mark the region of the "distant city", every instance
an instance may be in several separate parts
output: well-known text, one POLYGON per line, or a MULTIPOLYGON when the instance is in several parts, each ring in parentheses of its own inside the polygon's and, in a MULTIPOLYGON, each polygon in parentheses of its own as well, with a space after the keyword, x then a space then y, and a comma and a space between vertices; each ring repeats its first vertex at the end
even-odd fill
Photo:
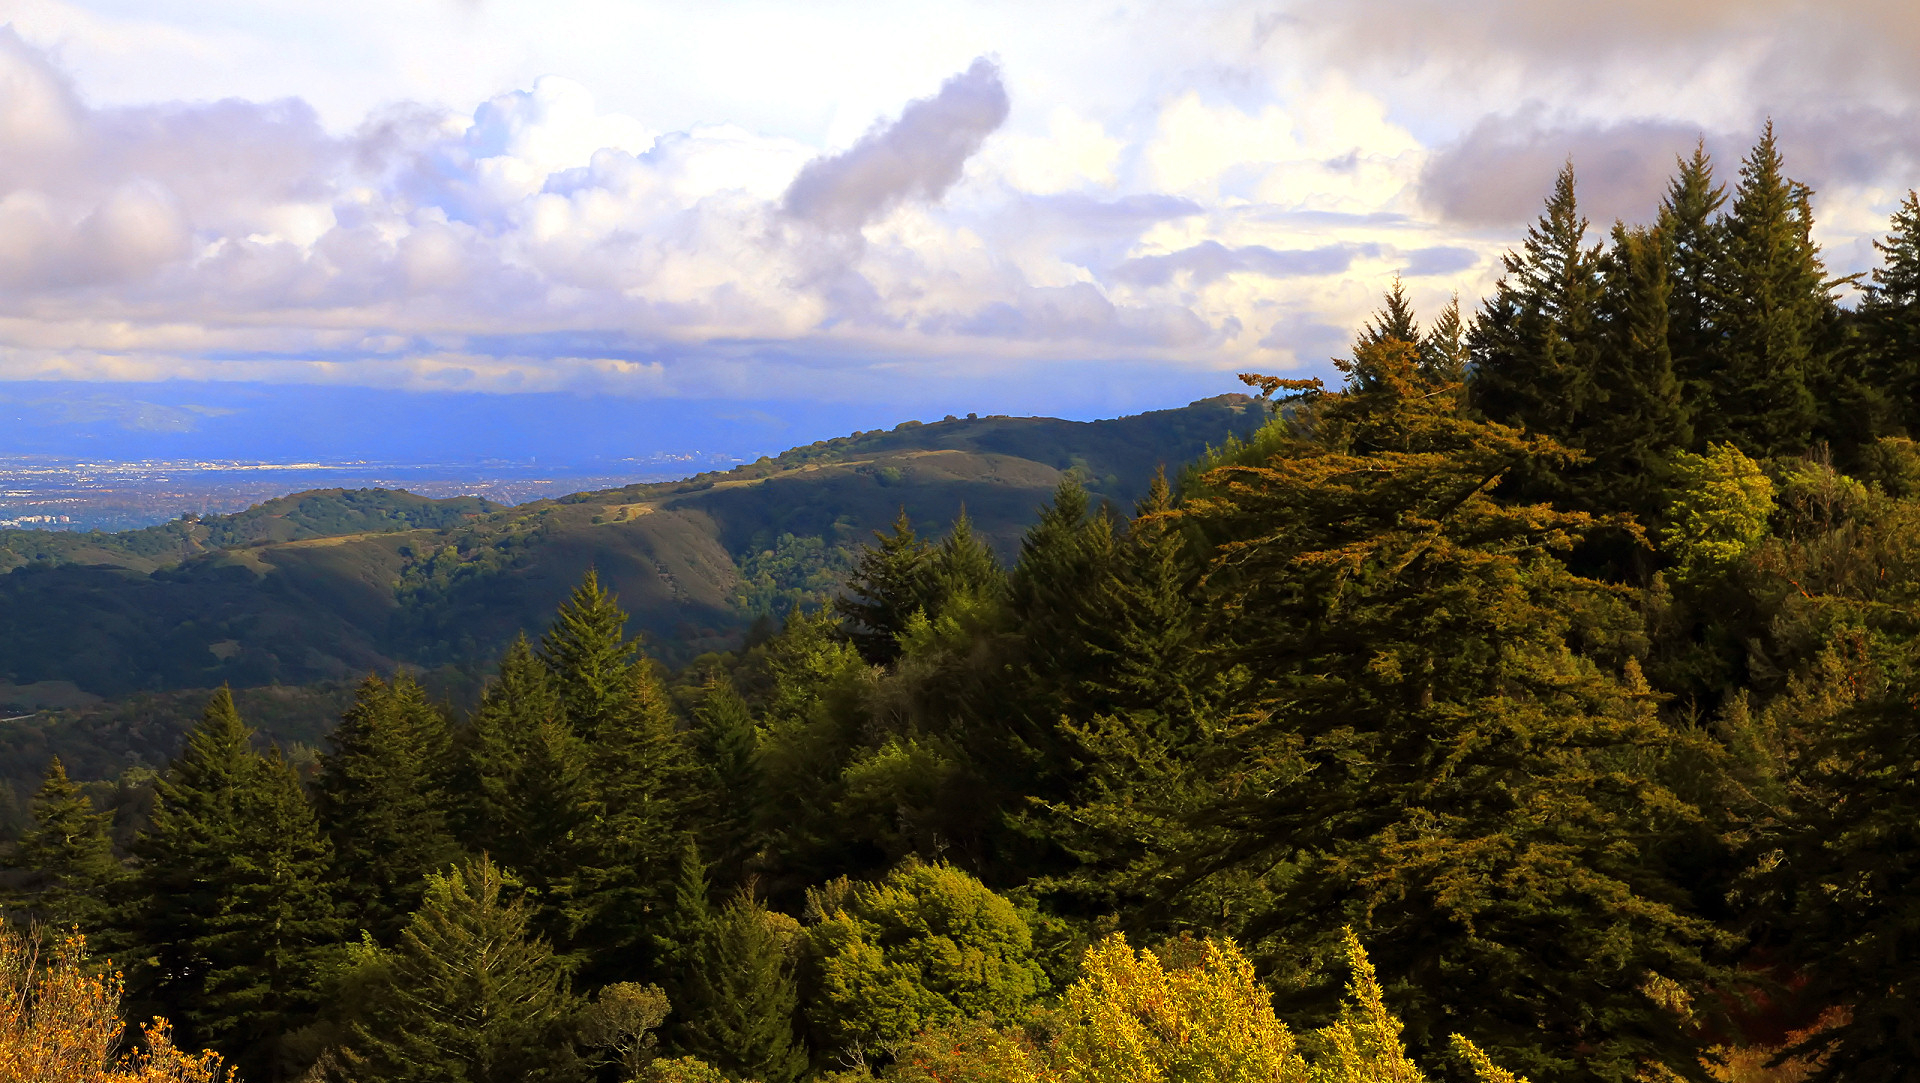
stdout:
POLYGON ((707 470, 727 468, 744 460, 719 453, 689 452, 543 468, 535 461, 486 460, 462 463, 303 462, 281 463, 203 460, 77 461, 38 456, 0 456, 0 529, 115 531, 149 526, 188 514, 211 514, 238 511, 281 495, 321 488, 399 488, 430 497, 474 495, 509 505, 581 491, 678 478, 707 470))

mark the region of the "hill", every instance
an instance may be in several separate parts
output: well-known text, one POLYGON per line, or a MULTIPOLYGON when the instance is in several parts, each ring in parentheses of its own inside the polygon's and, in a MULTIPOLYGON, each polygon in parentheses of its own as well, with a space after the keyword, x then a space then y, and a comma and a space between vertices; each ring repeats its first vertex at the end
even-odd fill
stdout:
POLYGON ((678 660, 734 641, 758 615, 826 596, 855 549, 902 509, 925 529, 940 531, 964 508, 979 532, 1007 557, 1039 507, 1070 471, 1099 498, 1124 506, 1139 496, 1162 463, 1174 469, 1233 432, 1246 433, 1265 419, 1256 403, 1236 394, 1126 418, 1092 422, 995 417, 916 423, 816 443, 731 470, 502 508, 477 499, 431 500, 392 490, 321 491, 284 497, 234 515, 187 518, 139 531, 84 536, 12 531, 0 540, 0 685, 0 708, 32 710, 84 699, 230 684, 239 688, 347 679, 400 664, 456 667, 475 675, 519 630, 538 627, 589 566, 616 590, 655 653, 678 660))

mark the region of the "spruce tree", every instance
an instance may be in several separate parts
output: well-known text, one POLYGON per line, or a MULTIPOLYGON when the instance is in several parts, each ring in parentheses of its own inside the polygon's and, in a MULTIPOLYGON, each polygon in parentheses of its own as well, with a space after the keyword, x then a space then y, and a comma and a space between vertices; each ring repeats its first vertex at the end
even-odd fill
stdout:
POLYGON ((275 749, 255 760, 234 808, 241 820, 238 842, 222 875, 220 907, 208 917, 199 945, 208 962, 202 1011, 210 1043, 227 1050, 254 1077, 265 1077, 281 1038, 316 1019, 321 1007, 322 962, 346 930, 336 914, 332 851, 294 770, 275 749))
POLYGON ((1384 296, 1382 307, 1362 330, 1354 345, 1356 351, 1386 341, 1396 341, 1414 345, 1421 344, 1422 338, 1410 299, 1406 295, 1401 279, 1396 275, 1393 284, 1384 296))
POLYGON ((704 777, 704 807, 701 813, 700 835, 728 879, 740 876, 752 845, 751 829, 760 795, 760 775, 756 760, 758 740, 753 714, 725 672, 710 674, 695 709, 692 735, 695 754, 704 777))
POLYGON ((458 853, 448 821, 451 737, 445 716, 428 699, 416 681, 402 673, 389 683, 370 676, 360 685, 354 702, 329 738, 332 751, 324 758, 318 789, 321 817, 332 843, 345 889, 346 917, 388 944, 418 902, 426 874, 449 864, 458 853))
POLYGON ((471 852, 491 854, 525 878, 542 896, 571 869, 582 829, 591 815, 592 799, 587 748, 562 715, 551 676, 523 635, 508 647, 469 727, 461 734, 458 770, 462 841, 471 852))
POLYGON ((927 578, 932 548, 917 536, 903 506, 892 525, 891 533, 873 532, 879 544, 863 550, 846 582, 846 593, 834 602, 834 610, 845 622, 848 636, 871 663, 882 664, 899 656, 899 637, 914 614, 925 610, 928 589, 927 578))
POLYGON ((1579 215, 1571 162, 1561 172, 1541 218, 1528 231, 1521 250, 1504 257, 1505 273, 1481 311, 1469 337, 1473 362, 1471 404, 1488 419, 1564 440, 1574 437, 1593 396, 1599 296, 1598 247, 1586 244, 1587 221, 1579 215))
POLYGON ((1591 458, 1577 470, 1577 506, 1602 511, 1629 511, 1648 521, 1658 512, 1662 498, 1662 473, 1666 456, 1691 444, 1691 431, 1673 364, 1669 320, 1671 293, 1666 249, 1659 231, 1614 226, 1612 246, 1600 263, 1606 286, 1601 306, 1601 348, 1597 351, 1593 399, 1578 433, 1578 442, 1591 458))
POLYGON ((541 641, 540 656, 549 671, 561 709, 577 734, 590 743, 598 739, 602 728, 631 709, 633 693, 631 685, 635 644, 625 636, 627 614, 620 609, 614 596, 600 588, 596 570, 590 569, 559 610, 541 641))
POLYGON ((32 799, 33 827, 22 836, 18 845, 19 865, 34 875, 28 903, 35 920, 60 932, 78 926, 83 932, 99 930, 111 913, 112 892, 125 876, 124 867, 114 855, 110 835, 111 816, 97 812, 91 800, 70 779, 57 756, 50 761, 43 784, 32 799))
POLYGON ((1834 313, 1817 247, 1812 239, 1811 189, 1787 178, 1771 122, 1745 161, 1726 224, 1724 256, 1713 285, 1720 351, 1711 381, 1710 420, 1703 435, 1712 440, 1730 441, 1751 456, 1798 455, 1808 448, 1822 417, 1816 392, 1829 377, 1829 337, 1834 313))
POLYGON ((429 874, 420 909, 411 916, 396 947, 377 964, 383 974, 362 1019, 354 1025, 344 1058, 354 1076, 391 1083, 562 1083, 582 1077, 564 1033, 577 1008, 563 964, 530 928, 531 907, 514 895, 506 872, 484 857, 442 873, 429 874))
POLYGON ((1433 323, 1421 345, 1421 372, 1430 379, 1441 384, 1462 382, 1466 379, 1471 358, 1467 340, 1468 330, 1461 314, 1458 295, 1456 293, 1433 323))
POLYGON ((793 1083, 807 1068, 807 1056, 793 1029, 799 1000, 794 974, 797 925, 790 919, 769 912, 744 888, 712 919, 684 986, 679 1033, 681 1047, 734 1077, 772 1083, 793 1083))
POLYGON ((1702 438, 1717 424, 1707 413, 1711 408, 1714 373, 1720 361, 1717 308, 1719 293, 1717 277, 1722 265, 1726 230, 1720 212, 1726 201, 1725 188, 1714 181, 1712 163, 1701 142, 1689 158, 1682 159, 1660 207, 1658 229, 1667 253, 1669 288, 1667 323, 1670 355, 1681 387, 1682 399, 1694 419, 1695 437, 1702 438))
POLYGON ((998 600, 1004 592, 1007 577, 994 554, 973 532, 971 520, 962 506, 947 536, 931 553, 926 568, 927 587, 922 606, 929 620, 945 616, 956 603, 973 605, 998 600))
POLYGON ((150 830, 136 841, 135 852, 142 862, 121 936, 131 948, 129 991, 139 1008, 169 1016, 193 1045, 211 1044, 251 1073, 264 1078, 275 1040, 311 1020, 318 1009, 318 956, 342 931, 334 910, 330 848, 294 773, 277 755, 262 758, 249 748, 250 735, 225 688, 215 694, 181 755, 160 782, 150 830))
POLYGON ((1875 269, 1859 310, 1869 379, 1889 408, 1891 425, 1910 437, 1920 437, 1920 196, 1911 191, 1893 216, 1889 237, 1876 243, 1883 265, 1875 269))
POLYGON ((1662 778, 1688 746, 1657 717, 1657 700, 1632 662, 1584 658, 1573 645, 1622 636, 1632 625, 1603 584, 1574 576, 1554 557, 1595 525, 1591 517, 1538 505, 1507 506, 1488 492, 1499 478, 1533 461, 1557 472, 1573 457, 1567 448, 1509 427, 1462 419, 1445 390, 1424 380, 1414 350, 1386 343, 1354 360, 1369 371, 1340 395, 1321 395, 1305 433, 1261 465, 1224 467, 1182 515, 1216 543, 1206 602, 1227 621, 1213 650, 1250 677, 1228 702, 1234 752, 1196 829, 1199 858, 1187 870, 1248 879, 1273 875, 1274 900, 1242 932, 1275 935, 1276 950, 1301 969, 1278 976, 1310 1009, 1330 1007, 1338 991, 1307 979, 1350 922, 1387 971, 1413 976, 1399 997, 1414 1045, 1431 1052, 1452 1032, 1471 1033, 1534 1077, 1633 1080, 1650 1060, 1696 1074, 1698 1052, 1686 1022, 1641 992, 1649 972, 1698 991, 1715 973, 1704 956, 1719 936, 1649 853, 1700 817, 1662 778))

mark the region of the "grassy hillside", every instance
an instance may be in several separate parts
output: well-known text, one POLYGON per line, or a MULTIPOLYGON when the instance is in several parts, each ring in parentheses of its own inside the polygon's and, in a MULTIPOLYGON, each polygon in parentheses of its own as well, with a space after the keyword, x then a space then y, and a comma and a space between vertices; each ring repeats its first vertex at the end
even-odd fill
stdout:
POLYGON ((730 471, 502 508, 474 499, 437 501, 385 490, 300 493, 241 512, 118 534, 65 535, 18 532, 0 538, 11 571, 0 577, 0 700, 0 711, 43 707, 19 688, 58 689, 111 698, 144 691, 343 680, 400 663, 481 670, 519 630, 540 627, 569 588, 592 566, 616 590, 655 652, 675 660, 729 643, 760 613, 824 597, 853 552, 902 508, 926 530, 941 531, 962 509, 1005 557, 1037 510, 1070 470, 1099 497, 1124 505, 1139 496, 1162 463, 1172 469, 1264 418, 1245 396, 1224 396, 1177 409, 1091 423, 998 417, 915 424, 816 443, 730 471))

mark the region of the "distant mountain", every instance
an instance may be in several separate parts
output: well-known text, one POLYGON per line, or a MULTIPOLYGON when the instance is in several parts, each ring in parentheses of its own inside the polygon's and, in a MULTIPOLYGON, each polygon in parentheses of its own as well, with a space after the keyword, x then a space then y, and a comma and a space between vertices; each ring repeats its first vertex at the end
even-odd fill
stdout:
POLYGON ((924 532, 941 533, 964 506, 979 533, 1010 559, 1026 526, 1069 472, 1098 497, 1127 508, 1163 464, 1171 473, 1232 433, 1245 434, 1264 422, 1263 407, 1245 396, 1228 395, 1173 409, 1096 422, 990 416, 901 426, 816 443, 725 472, 503 507, 473 498, 434 500, 392 490, 325 490, 284 497, 237 514, 184 520, 121 534, 0 533, 0 642, 0 708, 29 709, 78 693, 108 697, 230 683, 239 688, 345 679, 404 663, 480 671, 519 630, 538 628, 589 566, 616 590, 654 652, 678 660, 732 643, 759 614, 825 596, 858 547, 903 508, 924 532))

